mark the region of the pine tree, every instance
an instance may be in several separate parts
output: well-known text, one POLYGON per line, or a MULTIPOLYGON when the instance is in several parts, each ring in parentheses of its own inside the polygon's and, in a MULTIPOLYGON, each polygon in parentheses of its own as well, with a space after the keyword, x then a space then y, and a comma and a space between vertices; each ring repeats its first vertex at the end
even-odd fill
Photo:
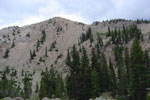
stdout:
POLYGON ((64 85, 62 77, 62 75, 58 74, 57 73, 56 84, 56 97, 58 98, 62 98, 63 97, 64 89, 64 85))
POLYGON ((71 65, 70 64, 71 76, 73 78, 71 78, 73 82, 72 83, 72 94, 73 92, 72 97, 74 99, 78 99, 78 94, 79 96, 78 89, 78 76, 79 72, 80 60, 79 54, 74 44, 72 51, 72 56, 71 54, 72 58, 71 65))
POLYGON ((146 87, 149 88, 150 88, 150 83, 149 85, 150 81, 150 64, 149 51, 147 50, 145 50, 144 54, 144 58, 146 70, 146 74, 145 72, 147 80, 145 80, 146 82, 146 87))
POLYGON ((38 41, 37 39, 36 51, 39 51, 40 43, 39 39, 38 41))
POLYGON ((33 51, 32 55, 34 59, 35 55, 36 57, 36 52, 34 48, 33 51))
POLYGON ((112 97, 113 95, 115 98, 117 86, 117 80, 115 72, 113 65, 111 61, 111 59, 109 59, 109 73, 110 81, 109 88, 112 93, 112 97))
POLYGON ((97 72, 99 70, 98 65, 98 61, 95 51, 95 49, 93 47, 91 54, 91 68, 96 70, 97 72))
POLYGON ((146 100, 146 88, 145 79, 146 81, 145 72, 144 61, 143 56, 143 52, 140 45, 138 40, 136 39, 134 39, 131 50, 131 72, 130 87, 130 100, 146 100))
POLYGON ((9 49, 7 48, 3 57, 4 58, 8 58, 9 56, 9 49))
POLYGON ((31 49, 30 51, 30 60, 34 59, 33 58, 33 55, 31 49))
POLYGON ((118 65, 118 93, 119 97, 126 98, 127 94, 127 76, 125 72, 125 68, 122 55, 122 53, 121 51, 119 59, 118 62, 119 60, 118 65))
POLYGON ((107 62, 105 56, 105 55, 103 52, 101 55, 101 76, 100 76, 102 81, 101 86, 103 92, 110 90, 109 89, 109 84, 111 83, 109 81, 110 77, 109 79, 108 67, 107 62))
POLYGON ((101 37, 100 37, 98 33, 97 34, 97 38, 98 36, 97 41, 99 45, 100 43, 100 46, 103 46, 103 41, 101 37))
POLYGON ((93 35, 91 33, 90 39, 90 43, 92 43, 94 40, 93 35))
POLYGON ((108 26, 108 35, 106 36, 111 36, 110 26, 109 28, 108 26))
POLYGON ((11 46, 11 48, 14 48, 15 47, 15 43, 13 39, 13 42, 11 46))
POLYGON ((125 48, 125 62, 124 60, 125 64, 125 67, 127 75, 128 81, 131 81, 129 80, 130 78, 130 60, 128 48, 125 48))
POLYGON ((100 96, 100 90, 101 92, 100 87, 99 80, 99 76, 98 72, 94 69, 92 69, 91 74, 91 83, 92 87, 91 92, 92 98, 94 98, 100 96))
POLYGON ((81 65, 79 79, 79 98, 77 99, 82 100, 84 100, 82 99, 87 100, 92 96, 91 93, 92 88, 90 87, 92 87, 91 80, 91 69, 89 65, 89 60, 85 49, 84 46, 82 52, 81 65))
POLYGON ((46 46, 45 53, 45 57, 48 57, 47 51, 47 47, 46 46))
POLYGON ((65 62, 67 66, 70 66, 71 64, 71 59, 69 49, 68 49, 67 53, 67 57, 65 62))
POLYGON ((127 43, 129 38, 128 37, 128 31, 127 33, 126 28, 124 24, 123 26, 123 31, 122 35, 123 33, 123 38, 125 42, 126 43, 127 43))
POLYGON ((7 85, 8 87, 8 80, 6 76, 6 72, 5 71, 2 73, 2 77, 0 83, 0 98, 2 98, 8 96, 7 85))
POLYGON ((36 84, 36 88, 35 93, 38 93, 39 91, 38 81, 36 84))
POLYGON ((45 70, 46 70, 46 71, 42 73, 42 77, 40 83, 39 98, 42 99, 44 97, 53 98, 56 94, 56 78, 57 80, 56 75, 57 74, 53 66, 49 71, 47 68, 47 66, 45 70))
POLYGON ((87 32, 86 33, 86 38, 89 39, 91 37, 92 31, 90 27, 89 27, 87 32))
POLYGON ((32 86, 31 80, 32 80, 27 73, 25 73, 25 77, 23 79, 23 86, 24 84, 23 92, 24 96, 22 96, 26 99, 29 99, 32 92, 31 86, 32 86))
POLYGON ((46 38, 46 34, 45 30, 42 30, 41 43, 42 44, 45 42, 46 38))
POLYGON ((39 98, 42 99, 42 98, 47 96, 48 98, 47 91, 46 87, 47 89, 47 87, 43 77, 42 78, 40 82, 40 87, 39 94, 39 98))
POLYGON ((71 75, 67 75, 66 80, 66 88, 68 97, 71 98, 73 97, 73 83, 71 75))

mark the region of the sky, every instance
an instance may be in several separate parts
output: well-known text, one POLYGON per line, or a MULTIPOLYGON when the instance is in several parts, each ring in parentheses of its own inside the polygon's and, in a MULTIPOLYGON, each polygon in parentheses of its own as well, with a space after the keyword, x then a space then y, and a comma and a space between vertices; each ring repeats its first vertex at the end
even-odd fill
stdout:
POLYGON ((22 26, 31 24, 46 20, 50 18, 57 17, 61 17, 69 19, 75 21, 77 21, 85 23, 90 24, 95 21, 100 21, 119 18, 135 20, 138 19, 150 19, 150 0, 0 0, 0 29, 5 27, 12 26, 22 26))

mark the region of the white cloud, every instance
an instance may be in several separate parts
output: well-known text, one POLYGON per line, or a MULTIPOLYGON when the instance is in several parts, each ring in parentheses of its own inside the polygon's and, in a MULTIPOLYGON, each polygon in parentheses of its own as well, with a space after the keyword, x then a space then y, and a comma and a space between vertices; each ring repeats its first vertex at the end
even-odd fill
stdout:
POLYGON ((100 20, 100 21, 109 19, 120 18, 132 19, 141 18, 149 18, 150 9, 149 4, 150 4, 150 0, 74 0, 76 1, 70 0, 17 0, 9 1, 11 0, 6 0, 4 1, 0 1, 0 14, 1 12, 0 19, 0 28, 7 26, 17 25, 21 26, 30 24, 38 22, 54 17, 63 17, 70 20, 82 22, 86 23, 90 23, 94 21, 100 20))
POLYGON ((74 21, 82 22, 87 23, 89 23, 89 20, 84 18, 79 14, 67 14, 63 13, 61 14, 55 15, 61 17, 74 21))
POLYGON ((17 21, 14 23, 7 24, 0 26, 0 30, 1 29, 5 27, 14 26, 21 26, 28 25, 39 22, 43 21, 46 19, 42 16, 32 16, 27 18, 26 18, 22 20, 17 21))
MULTIPOLYGON (((38 9, 38 13, 37 16, 30 16, 21 20, 18 20, 13 23, 11 23, 0 26, 0 29, 5 27, 12 26, 21 26, 28 25, 42 21, 53 17, 61 17, 75 21, 88 23, 88 19, 83 18, 80 13, 72 12, 73 13, 68 13, 67 10, 68 9, 66 9, 56 0, 37 0, 39 1, 33 0, 31 3, 44 1, 41 3, 45 4, 44 3, 46 4, 38 9)), ((24 0, 21 2, 28 3, 29 3, 30 0, 24 0)), ((17 0, 16 0, 16 1, 20 2, 17 0)))
POLYGON ((0 23, 4 22, 2 21, 4 20, 0 19, 0 23))
POLYGON ((47 17, 48 18, 57 17, 55 16, 60 17, 61 17, 75 21, 83 22, 88 23, 88 20, 82 17, 80 13, 78 12, 71 12, 73 13, 66 11, 69 9, 65 9, 57 0, 49 0, 46 5, 46 6, 41 7, 39 10, 39 14, 47 17))

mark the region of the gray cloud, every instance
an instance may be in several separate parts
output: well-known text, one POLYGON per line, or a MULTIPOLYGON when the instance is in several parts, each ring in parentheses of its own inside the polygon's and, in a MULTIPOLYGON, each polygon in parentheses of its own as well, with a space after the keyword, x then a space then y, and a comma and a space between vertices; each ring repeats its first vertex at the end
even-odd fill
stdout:
POLYGON ((102 20, 118 18, 135 19, 139 18, 148 19, 150 18, 150 0, 1 0, 0 3, 0 27, 10 25, 15 25, 17 24, 22 25, 29 24, 33 22, 37 22, 43 20, 56 16, 59 16, 67 18, 73 20, 80 21, 88 23, 92 23, 92 22, 97 20, 102 21, 102 20), (30 20, 34 18, 35 19, 34 21, 30 20))

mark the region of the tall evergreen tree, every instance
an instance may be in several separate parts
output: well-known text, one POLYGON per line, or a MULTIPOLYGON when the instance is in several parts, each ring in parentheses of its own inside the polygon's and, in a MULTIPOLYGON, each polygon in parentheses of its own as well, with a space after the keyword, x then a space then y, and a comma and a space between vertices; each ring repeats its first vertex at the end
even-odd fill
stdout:
POLYGON ((64 89, 64 85, 63 81, 62 76, 61 74, 57 74, 56 83, 56 97, 59 98, 63 97, 64 89))
POLYGON ((7 48, 3 57, 4 58, 8 58, 9 56, 9 48, 7 48))
POLYGON ((149 88, 150 88, 150 83, 149 85, 150 81, 150 64, 149 51, 147 50, 145 50, 144 54, 144 58, 146 70, 146 74, 145 72, 147 80, 145 80, 146 82, 146 87, 149 88))
MULTIPOLYGON (((74 45, 72 49, 71 56, 71 62, 68 57, 69 57, 69 50, 68 53, 67 59, 69 60, 66 60, 67 65, 68 64, 70 71, 70 77, 69 75, 67 80, 71 82, 73 84, 66 84, 69 85, 69 86, 67 86, 68 88, 70 85, 70 88, 67 89, 67 93, 68 93, 70 99, 76 99, 77 100, 78 98, 79 93, 78 88, 78 82, 79 72, 80 60, 79 53, 76 48, 75 45, 74 45)), ((68 81, 67 83, 69 83, 68 81)))
POLYGON ((65 62, 67 66, 70 66, 71 64, 71 59, 69 49, 68 49, 67 53, 67 57, 65 62))
POLYGON ((37 39, 36 51, 39 51, 40 43, 39 39, 38 41, 37 39))
POLYGON ((39 91, 39 86, 37 81, 36 86, 35 94, 36 93, 40 92, 39 91))
POLYGON ((124 59, 125 64, 125 68, 128 80, 129 82, 130 80, 129 81, 130 77, 130 60, 128 48, 125 48, 125 61, 124 59))
POLYGON ((91 44, 94 40, 94 38, 92 34, 91 34, 90 38, 90 42, 91 44))
POLYGON ((2 73, 2 77, 0 83, 0 98, 2 98, 8 96, 7 85, 8 87, 8 80, 6 76, 6 72, 5 71, 2 73))
POLYGON ((46 71, 42 73, 42 77, 40 83, 39 97, 41 100, 44 96, 45 97, 51 98, 55 96, 56 92, 56 72, 54 68, 52 67, 49 71, 46 67, 46 71))
POLYGON ((120 58, 118 65, 118 95, 121 97, 126 98, 127 96, 127 76, 125 72, 125 68, 123 60, 122 53, 121 53, 120 57, 119 60, 120 58))
POLYGON ((100 76, 102 81, 101 86, 103 92, 110 90, 109 89, 109 85, 110 84, 109 80, 110 82, 109 78, 108 67, 107 62, 105 56, 105 55, 103 52, 101 55, 101 76, 100 76))
POLYGON ((35 55, 36 57, 36 52, 34 48, 33 51, 32 55, 34 59, 35 55))
POLYGON ((145 74, 145 69, 144 65, 143 52, 140 45, 138 40, 136 39, 134 39, 131 50, 131 72, 130 87, 130 100, 146 100, 146 90, 145 79, 146 81, 145 74))
POLYGON ((91 37, 92 33, 91 27, 89 27, 86 33, 87 40, 88 39, 91 37))
POLYGON ((100 88, 101 90, 100 86, 99 81, 100 83, 99 79, 99 75, 98 72, 94 69, 92 69, 91 74, 91 85, 92 87, 91 92, 92 98, 94 98, 100 96, 101 91, 100 88))
POLYGON ((30 60, 34 59, 33 58, 33 55, 31 49, 30 51, 30 60))
POLYGON ((29 99, 32 92, 31 86, 32 86, 31 80, 32 80, 27 73, 25 73, 25 77, 23 79, 23 86, 24 84, 23 93, 24 95, 22 96, 26 99, 29 99))
POLYGON ((45 57, 48 57, 47 50, 47 46, 45 49, 45 57))
POLYGON ((14 39, 11 46, 12 49, 13 47, 14 49, 15 45, 14 39))
POLYGON ((100 70, 98 68, 98 61, 95 51, 95 49, 93 47, 91 54, 91 68, 96 70, 96 71, 100 70))
POLYGON ((110 26, 109 28, 108 26, 108 35, 106 36, 111 36, 110 26))
POLYGON ((92 89, 91 93, 93 98, 98 97, 100 94, 100 90, 101 92, 100 88, 100 84, 99 73, 98 72, 100 71, 99 67, 98 63, 99 65, 98 61, 95 51, 95 50, 93 47, 91 54, 91 71, 92 69, 91 74, 91 79, 92 89))
POLYGON ((111 61, 111 59, 109 59, 109 73, 110 81, 109 88, 112 93, 112 97, 113 95, 115 98, 117 86, 117 80, 115 72, 113 65, 111 61))
POLYGON ((83 100, 88 100, 91 96, 91 90, 92 90, 91 86, 92 88, 91 83, 91 69, 89 65, 89 60, 85 49, 84 46, 82 52, 81 65, 81 69, 79 77, 79 98, 77 99, 81 100, 85 99, 83 100))
POLYGON ((41 43, 42 44, 45 42, 46 38, 46 34, 45 30, 42 30, 41 43))

